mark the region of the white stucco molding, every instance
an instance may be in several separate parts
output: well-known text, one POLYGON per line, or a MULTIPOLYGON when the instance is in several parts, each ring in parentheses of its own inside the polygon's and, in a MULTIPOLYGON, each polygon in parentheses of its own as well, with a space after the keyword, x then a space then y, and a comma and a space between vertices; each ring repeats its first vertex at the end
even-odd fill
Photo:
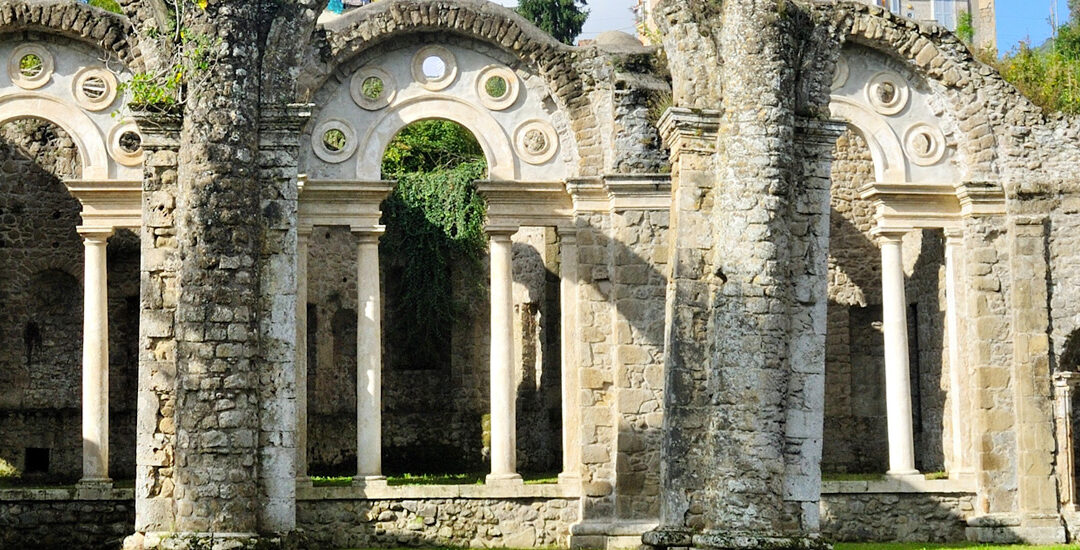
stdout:
POLYGON ((382 180, 362 181, 312 180, 301 178, 298 206, 298 225, 302 230, 317 226, 348 226, 353 231, 371 230, 378 227, 381 216, 380 205, 393 189, 394 182, 382 180))
POLYGON ((478 192, 486 199, 488 220, 496 225, 529 226, 561 226, 573 218, 573 202, 563 182, 537 182, 484 180, 477 183, 478 192))
POLYGON ((956 194, 956 186, 951 183, 894 183, 874 182, 865 185, 859 189, 860 197, 871 202, 875 209, 875 217, 879 228, 902 228, 925 229, 959 227, 961 223, 961 206, 956 194))
POLYGON ((476 106, 461 99, 446 95, 424 95, 403 101, 391 107, 371 126, 359 141, 360 156, 357 167, 357 179, 372 181, 380 178, 383 155, 388 144, 401 129, 414 122, 427 119, 446 119, 460 124, 470 131, 480 144, 488 163, 489 178, 494 181, 518 179, 516 160, 510 139, 500 124, 490 115, 476 106))
POLYGON ((875 168, 876 180, 880 182, 899 183, 909 181, 909 174, 901 141, 882 117, 865 106, 845 97, 833 95, 830 104, 830 109, 833 117, 847 122, 862 135, 870 149, 875 168))
POLYGON ((82 224, 79 228, 87 230, 140 229, 142 221, 142 181, 72 179, 63 181, 70 192, 82 205, 82 224))
POLYGON ((79 108, 65 103, 54 97, 36 92, 21 91, 0 94, 0 125, 19 119, 34 118, 46 120, 62 128, 71 138, 77 147, 82 169, 81 178, 87 180, 107 180, 110 176, 110 162, 104 135, 94 122, 79 108))

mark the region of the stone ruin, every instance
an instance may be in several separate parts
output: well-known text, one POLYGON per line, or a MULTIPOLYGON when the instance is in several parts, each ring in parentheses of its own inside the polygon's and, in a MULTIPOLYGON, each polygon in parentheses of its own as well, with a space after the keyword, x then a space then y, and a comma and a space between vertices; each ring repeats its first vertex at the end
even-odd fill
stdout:
POLYGON ((66 0, 0 0, 0 137, 0 460, 53 487, 0 487, 0 548, 325 548, 366 546, 816 548, 831 540, 1068 542, 1080 532, 1075 405, 1080 368, 1080 120, 1042 113, 940 26, 916 23, 860 3, 794 0, 660 1, 654 14, 663 44, 646 48, 629 36, 610 32, 586 48, 563 46, 503 7, 478 0, 381 0, 338 16, 321 15, 327 0, 120 1, 122 16, 66 0), (456 291, 480 281, 475 307, 454 324, 440 365, 404 365, 383 330, 382 310, 400 283, 380 260, 381 203, 395 185, 381 177, 382 152, 403 126, 433 117, 458 122, 478 138, 489 168, 478 189, 487 201, 489 253, 481 273, 455 269, 447 281, 456 291), (162 37, 176 27, 208 39, 211 62, 187 79, 184 103, 165 109, 133 104, 125 82, 166 69, 177 45, 162 37), (439 469, 486 472, 483 485, 395 485, 385 474, 439 469), (313 484, 310 475, 353 475, 349 486, 313 484), (558 474, 556 483, 524 484, 522 474, 558 474))

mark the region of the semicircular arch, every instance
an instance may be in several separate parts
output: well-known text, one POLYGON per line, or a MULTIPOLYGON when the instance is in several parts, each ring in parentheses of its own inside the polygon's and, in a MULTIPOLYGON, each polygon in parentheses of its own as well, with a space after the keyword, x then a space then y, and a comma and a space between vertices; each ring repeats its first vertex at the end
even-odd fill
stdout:
POLYGON ((862 135, 870 149, 875 169, 875 177, 878 182, 899 183, 908 182, 907 165, 900 140, 884 120, 863 106, 846 98, 834 96, 830 104, 830 109, 833 116, 847 123, 862 135))
POLYGON ((48 95, 29 92, 0 93, 0 125, 19 119, 34 118, 45 120, 62 128, 71 138, 76 146, 82 166, 82 179, 108 179, 110 162, 104 137, 94 122, 79 109, 48 95))
POLYGON ((380 179, 382 158, 389 143, 403 128, 417 121, 432 119, 444 119, 461 125, 471 132, 480 144, 488 164, 488 177, 493 180, 517 180, 517 172, 515 158, 509 138, 496 120, 470 103, 451 96, 427 97, 415 98, 392 108, 370 127, 359 143, 360 151, 378 151, 379 155, 359 155, 357 167, 357 178, 375 180, 380 179))

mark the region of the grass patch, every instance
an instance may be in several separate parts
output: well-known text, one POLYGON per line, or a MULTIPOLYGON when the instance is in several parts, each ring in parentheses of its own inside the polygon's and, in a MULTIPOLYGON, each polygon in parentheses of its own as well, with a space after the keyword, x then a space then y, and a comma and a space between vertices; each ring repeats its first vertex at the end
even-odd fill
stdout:
POLYGON ((1025 545, 991 545, 966 542, 964 543, 835 543, 834 550, 922 550, 955 549, 979 550, 984 549, 992 550, 1015 549, 1064 550, 1076 550, 1076 546, 1057 545, 1047 546, 1025 545))
MULTIPOLYGON (((416 474, 406 473, 387 476, 387 485, 392 486, 437 485, 483 485, 486 473, 473 472, 471 473, 439 474, 416 474)), ((351 486, 353 477, 347 476, 311 476, 313 486, 320 487, 340 487, 351 486)), ((558 474, 544 473, 521 474, 526 485, 558 484, 558 474)))

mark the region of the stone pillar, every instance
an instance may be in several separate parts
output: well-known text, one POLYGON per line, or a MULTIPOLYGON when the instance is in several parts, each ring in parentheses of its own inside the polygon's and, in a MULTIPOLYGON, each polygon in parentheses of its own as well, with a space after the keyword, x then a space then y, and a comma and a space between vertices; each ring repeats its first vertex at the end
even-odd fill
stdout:
POLYGON ((112 229, 98 229, 80 228, 79 232, 83 237, 85 250, 84 263, 84 307, 82 379, 82 417, 83 469, 81 485, 111 485, 108 474, 109 462, 109 371, 107 273, 106 247, 112 229))
POLYGON ((308 414, 307 393, 307 374, 308 370, 307 359, 308 346, 307 339, 307 289, 308 247, 313 227, 300 227, 297 232, 296 289, 296 409, 297 413, 296 442, 297 453, 296 464, 296 485, 310 486, 311 481, 308 475, 307 446, 307 418, 308 414))
POLYGON ((489 227, 487 231, 490 238, 490 290, 491 302, 490 325, 490 408, 491 472, 487 477, 487 483, 521 483, 521 477, 516 471, 516 384, 513 360, 513 305, 512 282, 512 245, 511 236, 517 231, 517 227, 489 227))
POLYGON ((1076 489, 1076 468, 1074 451, 1075 447, 1075 435, 1073 429, 1073 409, 1072 402, 1075 391, 1075 386, 1080 385, 1080 373, 1064 371, 1054 374, 1056 439, 1058 448, 1064 450, 1058 454, 1059 467, 1057 468, 1059 488, 1059 501, 1063 509, 1074 512, 1080 510, 1077 500, 1076 489))
POLYGON ((577 232, 575 228, 559 228, 560 254, 560 306, 561 316, 560 329, 561 351, 562 443, 563 467, 559 479, 561 483, 579 483, 581 479, 581 449, 579 393, 580 384, 576 348, 578 338, 577 317, 578 265, 577 232))
POLYGON ((907 323, 907 303, 905 293, 905 277, 903 269, 902 240, 908 229, 893 229, 883 230, 879 227, 875 232, 880 244, 882 257, 882 308, 885 355, 887 413, 889 448, 889 475, 918 475, 914 465, 914 454, 907 323))
POLYGON ((951 461, 947 469, 952 477, 971 474, 971 467, 966 448, 969 429, 967 415, 964 413, 968 399, 964 384, 969 378, 964 371, 961 356, 961 344, 959 320, 960 299, 958 294, 959 290, 958 257, 963 245, 963 230, 959 228, 945 228, 946 325, 948 353, 950 414, 951 418, 951 444, 952 450, 951 461))
POLYGON ((381 312, 381 298, 378 242, 384 228, 380 227, 358 231, 357 306, 358 319, 357 330, 357 475, 354 479, 355 484, 385 483, 381 470, 381 312))

